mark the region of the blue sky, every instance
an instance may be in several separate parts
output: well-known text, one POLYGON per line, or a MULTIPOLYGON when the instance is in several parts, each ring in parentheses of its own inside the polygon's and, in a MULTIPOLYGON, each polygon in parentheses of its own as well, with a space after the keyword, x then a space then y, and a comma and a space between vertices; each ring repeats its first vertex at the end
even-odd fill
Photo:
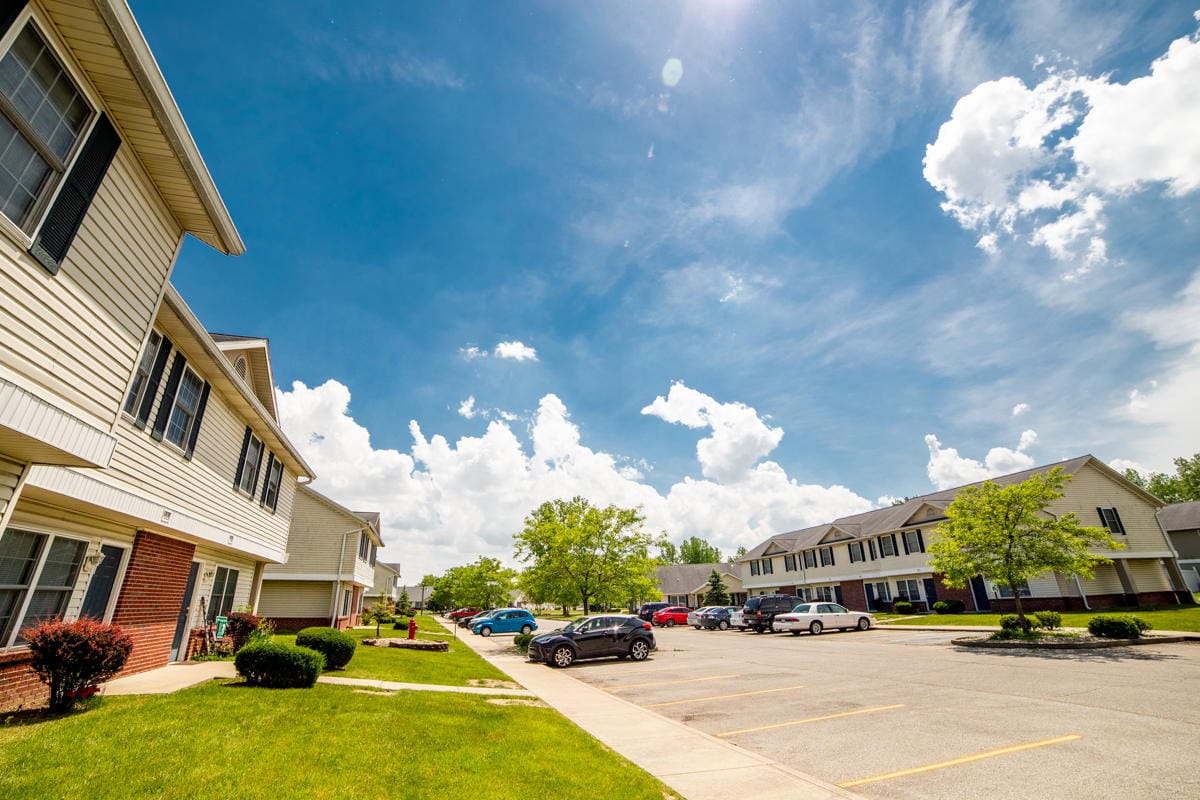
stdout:
POLYGON ((320 475, 316 488, 353 507, 382 509, 391 555, 408 581, 485 553, 507 557, 523 516, 541 500, 570 493, 645 508, 650 523, 678 539, 698 534, 727 549, 903 496, 1090 452, 1107 461, 1158 469, 1200 449, 1195 399, 1200 395, 1200 49, 1195 3, 832 4, 721 2, 657 3, 218 3, 193 6, 133 0, 132 6, 249 249, 230 259, 189 240, 172 279, 210 330, 269 337, 286 428, 320 475))

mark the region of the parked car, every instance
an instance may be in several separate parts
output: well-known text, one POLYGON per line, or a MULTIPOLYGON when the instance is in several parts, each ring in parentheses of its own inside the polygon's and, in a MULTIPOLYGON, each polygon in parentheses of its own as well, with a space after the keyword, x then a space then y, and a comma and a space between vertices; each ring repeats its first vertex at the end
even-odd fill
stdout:
POLYGON ((639 609, 637 616, 647 622, 652 622, 653 614, 672 605, 667 602, 648 602, 642 604, 639 609))
POLYGON ((840 604, 827 602, 797 604, 790 612, 776 615, 774 619, 774 629, 781 631, 787 631, 796 635, 805 630, 816 636, 826 629, 853 630, 867 630, 873 626, 875 620, 869 612, 850 611, 840 604))
POLYGON ((578 660, 615 655, 619 659, 645 660, 657 646, 651 624, 633 615, 596 615, 575 620, 560 630, 536 636, 531 640, 528 655, 529 661, 542 662, 557 667, 566 667, 578 660))
POLYGON ((687 624, 690 609, 684 606, 670 606, 654 613, 651 621, 655 625, 660 626, 673 627, 677 625, 687 624))
POLYGON ((489 609, 489 610, 478 612, 476 615, 464 616, 457 620, 458 627, 470 629, 476 621, 479 621, 489 617, 501 609, 489 609))
POLYGON ((776 615, 780 613, 786 613, 796 606, 800 601, 797 597, 790 595, 777 595, 764 595, 748 598, 743 608, 744 624, 759 633, 769 630, 774 631, 772 623, 776 615))
POLYGON ((495 633, 518 633, 527 634, 537 629, 537 624, 532 614, 528 611, 523 609, 505 608, 496 611, 486 618, 474 618, 471 628, 473 633, 487 637, 495 633))
POLYGON ((740 608, 735 606, 719 606, 707 608, 700 618, 701 625, 706 629, 711 629, 726 630, 732 627, 731 618, 735 612, 740 614, 740 608))
POLYGON ((735 627, 740 631, 748 630, 744 620, 744 616, 742 608, 737 608, 731 613, 729 622, 731 627, 735 627))
POLYGON ((713 607, 702 607, 690 612, 687 616, 687 624, 698 630, 702 627, 701 618, 700 620, 702 614, 710 610, 713 607))
POLYGON ((458 620, 464 617, 470 617, 480 613, 481 609, 474 607, 463 607, 458 609, 451 611, 446 615, 448 619, 454 620, 458 620))

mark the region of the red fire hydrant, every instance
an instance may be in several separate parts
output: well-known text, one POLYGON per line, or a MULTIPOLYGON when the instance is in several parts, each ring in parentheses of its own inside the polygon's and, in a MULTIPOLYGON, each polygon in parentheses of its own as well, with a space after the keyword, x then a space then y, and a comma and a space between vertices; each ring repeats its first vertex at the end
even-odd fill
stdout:
POLYGON ((412 640, 416 639, 417 625, 415 617, 410 619, 408 626, 408 632, 407 639, 412 640))

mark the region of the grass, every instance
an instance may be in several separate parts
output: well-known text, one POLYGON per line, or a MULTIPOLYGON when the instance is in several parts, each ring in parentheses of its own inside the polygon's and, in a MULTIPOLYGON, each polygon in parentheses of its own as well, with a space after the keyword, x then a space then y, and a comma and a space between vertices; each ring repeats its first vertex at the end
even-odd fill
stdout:
POLYGON ((0 797, 46 800, 215 797, 249 800, 297 797, 334 800, 402 797, 413 800, 470 797, 474 800, 500 800, 515 797, 627 798, 660 800, 671 796, 662 784, 605 747, 550 708, 488 704, 486 697, 405 691, 391 696, 357 693, 346 687, 319 684, 310 690, 255 689, 213 682, 172 695, 108 698, 86 712, 16 725, 0 725, 0 797))
MULTIPOLYGON (((351 678, 364 678, 413 683, 464 686, 471 685, 472 680, 509 680, 508 676, 479 657, 464 644, 456 640, 432 618, 418 616, 418 638, 448 642, 450 650, 444 653, 373 647, 359 645, 345 670, 335 670, 324 673, 333 676, 351 678)), ((347 632, 360 642, 364 639, 375 638, 375 628, 365 629, 352 629, 347 632)), ((407 637, 407 630, 394 630, 391 625, 381 626, 380 633, 382 637, 407 637)), ((277 633, 274 640, 294 645, 295 635, 277 633)), ((459 630, 459 635, 472 636, 471 632, 459 630)))
MULTIPOLYGON (((1100 614, 1132 614, 1141 618, 1151 625, 1153 630, 1200 632, 1200 606, 1148 606, 1142 607, 1102 609, 1089 612, 1062 612, 1062 626, 1072 628, 1086 628, 1089 619, 1100 614)), ((956 615, 943 615, 933 614, 901 619, 883 619, 884 615, 877 615, 880 619, 894 625, 945 626, 965 625, 970 626, 999 626, 1000 613, 970 612, 956 615)))

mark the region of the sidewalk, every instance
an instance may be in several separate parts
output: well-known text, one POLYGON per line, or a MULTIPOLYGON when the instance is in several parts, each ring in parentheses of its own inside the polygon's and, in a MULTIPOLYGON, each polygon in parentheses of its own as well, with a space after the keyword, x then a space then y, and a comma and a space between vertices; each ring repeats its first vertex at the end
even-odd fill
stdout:
POLYGON ((839 788, 667 718, 573 678, 568 671, 529 662, 522 656, 504 652, 511 638, 460 636, 459 640, 606 745, 655 777, 688 800, 725 800, 734 797, 744 800, 823 800, 859 798, 857 794, 839 788))

